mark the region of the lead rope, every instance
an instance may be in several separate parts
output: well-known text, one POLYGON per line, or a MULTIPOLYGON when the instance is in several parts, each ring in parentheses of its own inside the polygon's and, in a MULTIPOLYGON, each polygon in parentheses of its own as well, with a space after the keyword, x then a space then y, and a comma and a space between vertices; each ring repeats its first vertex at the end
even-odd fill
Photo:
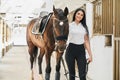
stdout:
POLYGON ((65 64, 63 58, 63 56, 61 60, 62 60, 62 61, 65 73, 64 76, 65 74, 66 80, 69 80, 67 76, 68 73, 66 69, 65 64))

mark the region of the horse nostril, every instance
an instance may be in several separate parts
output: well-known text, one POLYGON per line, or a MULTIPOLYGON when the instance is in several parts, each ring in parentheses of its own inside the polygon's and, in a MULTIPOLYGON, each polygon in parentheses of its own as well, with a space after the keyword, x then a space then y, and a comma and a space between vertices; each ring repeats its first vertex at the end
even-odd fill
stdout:
POLYGON ((62 46, 60 46, 59 49, 60 51, 64 51, 66 48, 66 46, 64 45, 62 46))
POLYGON ((62 51, 64 51, 65 48, 63 47, 59 49, 62 51))

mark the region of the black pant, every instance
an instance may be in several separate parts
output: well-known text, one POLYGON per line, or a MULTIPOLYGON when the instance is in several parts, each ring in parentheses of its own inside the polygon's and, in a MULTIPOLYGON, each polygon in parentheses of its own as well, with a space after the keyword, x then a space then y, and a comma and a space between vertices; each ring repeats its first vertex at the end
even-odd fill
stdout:
POLYGON ((76 60, 78 67, 79 74, 80 80, 86 80, 86 57, 85 53, 86 55, 85 51, 84 44, 80 45, 75 45, 77 44, 70 43, 67 48, 66 51, 65 57, 69 72, 69 79, 71 80, 75 80, 75 60, 76 60))

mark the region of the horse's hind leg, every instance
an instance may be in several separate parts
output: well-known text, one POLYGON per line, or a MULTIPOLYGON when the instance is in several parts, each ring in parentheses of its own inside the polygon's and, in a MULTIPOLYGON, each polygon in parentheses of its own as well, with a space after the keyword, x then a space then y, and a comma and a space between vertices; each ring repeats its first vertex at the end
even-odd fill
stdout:
POLYGON ((61 59, 63 54, 61 53, 55 52, 57 53, 56 60, 56 71, 55 76, 55 80, 60 80, 60 69, 61 65, 60 67, 61 59))
POLYGON ((33 75, 33 64, 35 60, 36 62, 36 60, 38 49, 36 46, 32 45, 30 46, 29 47, 30 60, 31 66, 32 75, 31 73, 32 80, 34 80, 33 75))
POLYGON ((43 78, 42 73, 42 64, 41 66, 42 62, 42 61, 45 51, 43 48, 40 48, 40 53, 38 59, 39 68, 40 80, 44 79, 43 78))

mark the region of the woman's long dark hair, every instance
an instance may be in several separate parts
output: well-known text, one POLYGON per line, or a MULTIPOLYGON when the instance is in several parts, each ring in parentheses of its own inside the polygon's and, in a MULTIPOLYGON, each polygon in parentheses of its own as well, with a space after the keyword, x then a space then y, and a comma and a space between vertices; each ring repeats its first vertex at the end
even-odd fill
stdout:
POLYGON ((86 29, 88 35, 89 35, 88 26, 87 28, 86 22, 86 18, 85 11, 83 9, 79 8, 77 9, 76 9, 73 15, 73 20, 71 21, 75 21, 75 17, 77 12, 80 11, 82 11, 84 16, 83 15, 83 19, 80 21, 85 29, 86 29))

